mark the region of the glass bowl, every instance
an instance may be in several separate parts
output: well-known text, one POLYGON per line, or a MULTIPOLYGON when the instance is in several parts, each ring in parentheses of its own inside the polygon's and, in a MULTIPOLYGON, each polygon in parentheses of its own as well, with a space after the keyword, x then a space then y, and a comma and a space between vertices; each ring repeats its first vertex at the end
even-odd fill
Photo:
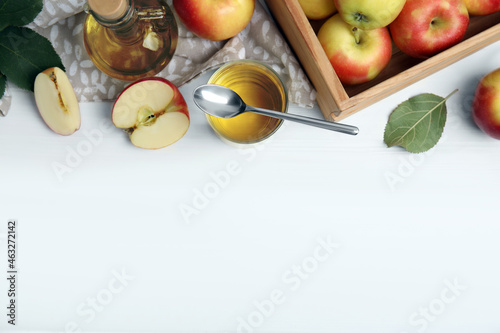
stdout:
MULTIPOLYGON (((221 85, 230 88, 239 94, 245 103, 252 106, 283 112, 288 112, 288 94, 280 77, 272 68, 265 64, 251 60, 239 60, 223 64, 210 78, 208 83, 221 85)), ((282 124, 283 120, 270 117, 249 112, 247 112, 230 119, 218 118, 210 115, 206 115, 208 122, 216 134, 224 141, 244 145, 258 143, 272 136, 279 128, 282 124)))

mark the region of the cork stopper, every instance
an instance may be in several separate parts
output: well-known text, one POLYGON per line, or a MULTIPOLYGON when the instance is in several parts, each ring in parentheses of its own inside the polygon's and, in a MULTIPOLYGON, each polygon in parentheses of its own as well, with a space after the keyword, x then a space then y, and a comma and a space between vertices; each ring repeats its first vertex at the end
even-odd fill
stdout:
POLYGON ((122 17, 125 13, 127 9, 127 0, 88 0, 88 4, 91 10, 104 19, 109 20, 116 20, 122 17))

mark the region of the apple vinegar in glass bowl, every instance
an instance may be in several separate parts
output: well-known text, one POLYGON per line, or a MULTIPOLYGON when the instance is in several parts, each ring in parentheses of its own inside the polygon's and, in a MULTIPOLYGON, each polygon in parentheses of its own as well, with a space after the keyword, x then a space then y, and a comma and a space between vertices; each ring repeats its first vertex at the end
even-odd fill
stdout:
MULTIPOLYGON (((287 112, 288 104, 288 96, 283 83, 278 74, 268 66, 258 62, 250 60, 241 60, 228 63, 219 68, 211 77, 207 83, 221 85, 231 89, 238 93, 243 100, 248 105, 283 112, 287 112)), ((233 118, 227 119, 220 118, 209 115, 206 116, 210 125, 218 136, 224 141, 239 144, 249 144, 261 142, 275 133, 282 124, 283 120, 270 117, 250 112, 246 112, 233 118)))

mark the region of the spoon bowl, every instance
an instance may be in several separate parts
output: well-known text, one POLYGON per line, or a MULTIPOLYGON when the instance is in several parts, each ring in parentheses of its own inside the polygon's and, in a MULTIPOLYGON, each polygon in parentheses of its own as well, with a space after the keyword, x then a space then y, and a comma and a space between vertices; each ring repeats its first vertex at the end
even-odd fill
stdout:
POLYGON ((206 113, 213 116, 226 119, 232 118, 246 111, 246 105, 238 94, 229 88, 218 85, 209 84, 201 86, 195 89, 194 94, 194 101, 197 106, 206 113))
POLYGON ((193 97, 195 104, 204 112, 212 116, 226 119, 235 117, 245 112, 252 112, 275 118, 293 121, 308 125, 352 135, 357 135, 359 131, 358 127, 326 121, 313 118, 275 111, 246 105, 239 95, 231 89, 224 86, 212 84, 208 84, 197 87, 194 92, 193 97))

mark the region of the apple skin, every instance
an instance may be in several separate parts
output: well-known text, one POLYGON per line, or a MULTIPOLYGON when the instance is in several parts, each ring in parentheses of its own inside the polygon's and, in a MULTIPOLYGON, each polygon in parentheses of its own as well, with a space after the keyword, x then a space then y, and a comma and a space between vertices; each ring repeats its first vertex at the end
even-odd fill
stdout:
POLYGON ((465 4, 470 15, 488 15, 500 11, 500 0, 464 0, 465 4))
POLYGON ((335 14, 323 24, 318 33, 318 39, 335 71, 340 80, 343 84, 357 84, 367 82, 376 77, 387 65, 391 59, 392 51, 392 45, 390 35, 387 27, 369 30, 360 30, 346 23, 339 14, 335 14), (359 38, 359 43, 357 43, 356 33, 359 38))
POLYGON ((240 33, 249 23, 253 15, 255 4, 255 0, 173 0, 173 6, 180 20, 186 27, 189 30, 199 37, 214 41, 219 41, 228 39, 240 33))
POLYGON ((336 8, 345 22, 351 25, 365 30, 381 28, 389 25, 400 13, 406 1, 407 0, 334 0, 336 8))
POLYGON ((482 77, 476 89, 472 105, 473 119, 476 124, 483 132, 496 139, 500 139, 500 68, 499 68, 482 77))
POLYGON ((301 7, 305 14, 308 19, 313 20, 318 20, 327 18, 333 15, 337 11, 335 5, 334 0, 298 0, 301 7))
POLYGON ((400 14, 389 26, 390 31, 395 45, 403 52, 413 57, 425 59, 430 57, 460 42, 464 36, 469 23, 469 16, 463 0, 408 0, 400 14))
POLYGON ((160 77, 149 77, 137 81, 131 84, 124 89, 117 98, 112 109, 112 120, 115 126, 126 130, 132 143, 139 148, 150 149, 156 149, 163 148, 174 143, 183 137, 189 128, 190 119, 188 107, 182 95, 177 87, 172 82, 160 77), (154 121, 147 123, 149 114, 154 121))

